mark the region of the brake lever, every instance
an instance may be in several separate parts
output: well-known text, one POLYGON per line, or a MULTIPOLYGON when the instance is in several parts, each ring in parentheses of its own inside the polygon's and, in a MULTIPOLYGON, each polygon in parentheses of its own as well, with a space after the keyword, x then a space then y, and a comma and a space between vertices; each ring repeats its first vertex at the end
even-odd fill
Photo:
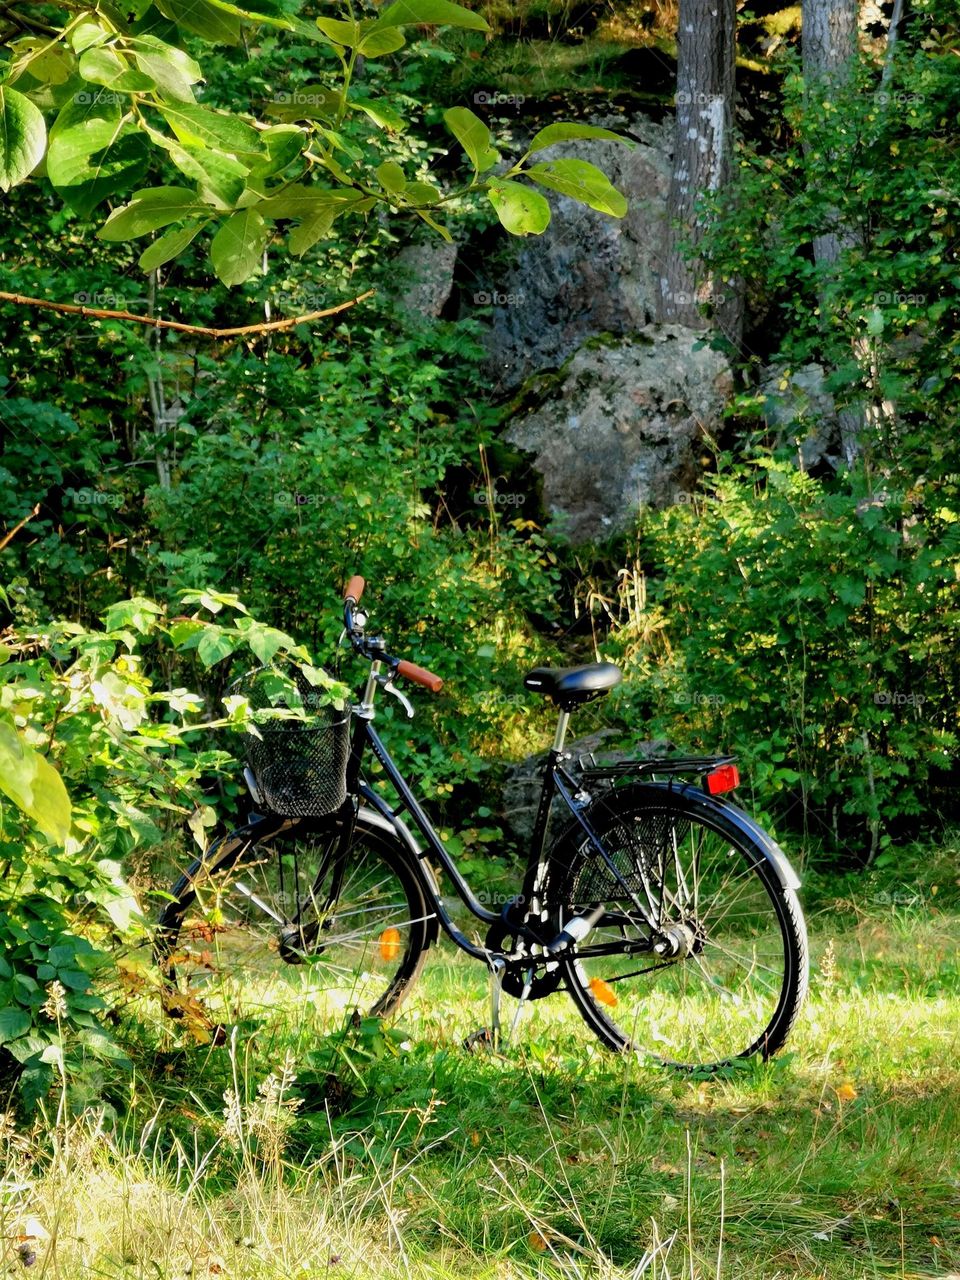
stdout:
POLYGON ((408 718, 414 718, 414 709, 412 705, 405 695, 394 685, 391 677, 380 677, 378 681, 382 686, 385 692, 389 693, 398 699, 406 712, 408 718))

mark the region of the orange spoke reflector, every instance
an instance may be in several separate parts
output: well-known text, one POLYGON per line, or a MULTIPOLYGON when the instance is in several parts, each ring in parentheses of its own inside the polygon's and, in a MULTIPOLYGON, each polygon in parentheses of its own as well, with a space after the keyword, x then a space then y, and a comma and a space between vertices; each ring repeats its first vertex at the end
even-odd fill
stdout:
POLYGON ((399 930, 394 927, 390 927, 382 932, 379 942, 379 948, 381 959, 387 962, 398 959, 401 953, 401 936, 399 930))
POLYGON ((589 986, 595 1000, 599 1003, 609 1007, 613 1007, 617 1005, 618 1001, 617 997, 610 985, 602 979, 597 977, 590 979, 589 986))

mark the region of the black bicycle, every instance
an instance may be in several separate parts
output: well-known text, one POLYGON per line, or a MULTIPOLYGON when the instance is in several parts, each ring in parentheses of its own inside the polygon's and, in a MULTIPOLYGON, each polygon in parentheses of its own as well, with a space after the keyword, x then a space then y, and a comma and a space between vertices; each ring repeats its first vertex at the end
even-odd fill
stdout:
POLYGON ((590 755, 574 761, 564 746, 571 713, 621 682, 621 670, 611 663, 530 671, 524 686, 554 702, 560 717, 545 767, 535 830, 520 892, 498 913, 478 902, 373 726, 378 688, 412 708, 394 682, 399 677, 437 693, 443 682, 427 670, 390 655, 359 607, 365 582, 354 576, 345 592, 343 637, 370 666, 360 702, 340 713, 325 707, 307 721, 276 721, 271 731, 252 736, 247 781, 259 812, 217 843, 178 880, 158 927, 156 948, 167 981, 180 998, 219 1002, 226 1018, 253 1001, 268 1010, 295 997, 335 1021, 394 1013, 410 990, 441 931, 491 973, 492 1015, 488 1036, 499 1037, 500 995, 505 992, 522 1004, 566 989, 590 1029, 613 1050, 630 1050, 682 1069, 711 1069, 754 1054, 767 1058, 781 1047, 798 1015, 808 984, 808 951, 796 876, 775 842, 726 796, 739 782, 734 756, 632 760, 604 765, 590 755), (483 945, 459 930, 442 901, 428 858, 435 860, 468 910, 487 927, 483 945), (370 752, 397 796, 391 806, 367 782, 370 752), (547 842, 550 810, 558 800, 568 815, 558 834, 547 842))

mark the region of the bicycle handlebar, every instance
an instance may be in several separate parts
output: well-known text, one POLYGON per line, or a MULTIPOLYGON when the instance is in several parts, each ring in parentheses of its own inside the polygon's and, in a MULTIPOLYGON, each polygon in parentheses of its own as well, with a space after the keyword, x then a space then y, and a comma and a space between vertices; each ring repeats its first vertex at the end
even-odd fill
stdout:
POLYGON ((371 642, 363 637, 362 622, 359 628, 355 625, 354 608, 359 602, 365 588, 365 580, 359 575, 352 575, 345 589, 344 600, 344 625, 356 652, 369 659, 386 661, 398 675, 435 693, 439 692, 444 684, 442 678, 412 662, 391 657, 382 649, 380 640, 371 642))
POLYGON ((442 689, 443 683, 442 679, 428 670, 406 660, 400 660, 396 666, 397 674, 436 693, 442 689))

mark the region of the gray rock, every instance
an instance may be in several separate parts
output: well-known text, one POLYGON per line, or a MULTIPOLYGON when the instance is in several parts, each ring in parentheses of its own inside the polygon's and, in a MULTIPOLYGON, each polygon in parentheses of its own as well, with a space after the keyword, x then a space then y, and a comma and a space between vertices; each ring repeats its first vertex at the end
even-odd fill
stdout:
POLYGON ((458 245, 435 236, 432 240, 406 245, 394 258, 396 292, 395 303, 401 310, 414 317, 435 319, 440 315, 452 292, 458 255, 458 245))
MULTIPOLYGON (((530 756, 507 769, 501 792, 502 817, 521 850, 525 852, 529 847, 534 831, 547 751, 530 756)), ((613 728, 604 728, 568 743, 566 749, 572 756, 566 763, 567 769, 575 774, 579 756, 592 753, 600 764, 615 763, 631 757, 647 758, 668 753, 673 748, 664 740, 639 741, 630 751, 604 749, 604 745, 623 735, 613 728)), ((571 818, 563 803, 559 800, 554 803, 548 829, 548 841, 554 838, 571 818)))
POLYGON ((564 533, 574 543, 603 539, 629 525, 642 505, 666 506, 693 485, 698 471, 697 446, 704 429, 714 431, 733 385, 728 364, 724 356, 703 344, 703 335, 676 325, 650 326, 615 346, 589 342, 578 351, 556 377, 544 380, 538 405, 510 423, 506 440, 533 455, 533 465, 543 478, 543 501, 554 522, 554 533, 564 533))
MULTIPOLYGON (((573 157, 590 160, 608 174, 630 202, 626 217, 617 219, 550 192, 551 224, 543 235, 508 241, 488 266, 481 268, 462 293, 465 305, 489 306, 491 326, 486 339, 491 374, 502 392, 516 388, 535 371, 561 365, 587 337, 599 333, 625 335, 655 319, 660 258, 666 224, 666 199, 670 183, 669 131, 642 119, 631 122, 630 133, 645 138, 632 149, 611 141, 590 139, 558 144, 537 155, 537 160, 573 157)), ((623 120, 594 121, 623 131, 623 120)))
POLYGON ((833 395, 824 386, 826 375, 822 365, 810 363, 790 372, 779 366, 771 366, 765 370, 761 383, 761 391, 764 397, 764 415, 768 426, 779 432, 781 440, 786 440, 796 446, 801 465, 805 470, 825 460, 835 467, 839 458, 839 423, 833 395))

